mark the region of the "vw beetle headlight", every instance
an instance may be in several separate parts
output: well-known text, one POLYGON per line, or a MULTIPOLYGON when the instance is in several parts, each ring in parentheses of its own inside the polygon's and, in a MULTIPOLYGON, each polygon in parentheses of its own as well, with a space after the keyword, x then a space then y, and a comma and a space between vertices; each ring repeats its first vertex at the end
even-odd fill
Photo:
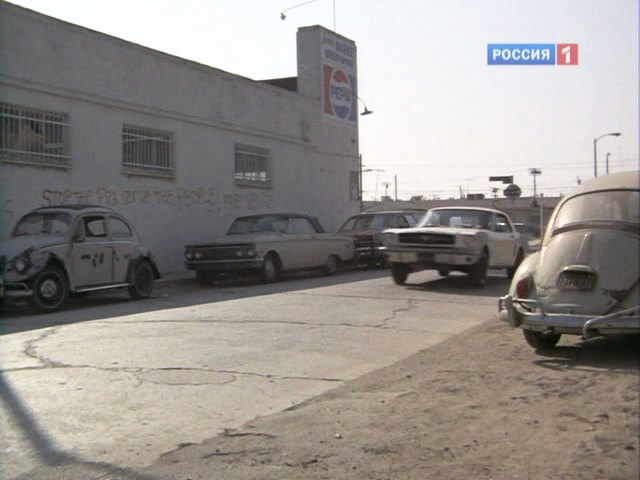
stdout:
POLYGON ((29 263, 26 258, 22 257, 18 257, 14 262, 14 268, 18 273, 22 274, 28 269, 29 265, 29 263))

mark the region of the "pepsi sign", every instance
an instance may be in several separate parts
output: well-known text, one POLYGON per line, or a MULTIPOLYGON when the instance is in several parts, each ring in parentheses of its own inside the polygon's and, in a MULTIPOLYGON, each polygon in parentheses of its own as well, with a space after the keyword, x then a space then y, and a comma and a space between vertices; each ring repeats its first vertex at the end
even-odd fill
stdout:
POLYGON ((355 122, 357 119, 357 109, 356 80, 355 76, 347 73, 341 68, 326 64, 323 64, 323 107, 324 113, 341 119, 355 122))

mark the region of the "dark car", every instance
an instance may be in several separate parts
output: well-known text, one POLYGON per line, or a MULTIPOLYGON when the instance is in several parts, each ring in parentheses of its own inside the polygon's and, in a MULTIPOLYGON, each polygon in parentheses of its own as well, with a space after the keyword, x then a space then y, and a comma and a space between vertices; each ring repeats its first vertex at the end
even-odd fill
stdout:
POLYGON ((379 249, 382 245, 380 238, 380 234, 383 230, 391 228, 406 228, 415 226, 426 213, 426 210, 414 210, 383 211, 371 212, 365 212, 352 216, 340 227, 339 232, 351 236, 355 243, 355 261, 365 261, 371 267, 386 265, 386 257, 379 249))
POLYGON ((16 224, 9 239, 0 245, 0 302, 22 299, 31 300, 42 311, 52 311, 61 307, 70 295, 113 288, 127 288, 132 298, 145 298, 151 295, 155 279, 160 277, 154 258, 142 244, 133 226, 122 216, 111 209, 92 205, 66 205, 66 206, 38 208, 24 215, 16 224))

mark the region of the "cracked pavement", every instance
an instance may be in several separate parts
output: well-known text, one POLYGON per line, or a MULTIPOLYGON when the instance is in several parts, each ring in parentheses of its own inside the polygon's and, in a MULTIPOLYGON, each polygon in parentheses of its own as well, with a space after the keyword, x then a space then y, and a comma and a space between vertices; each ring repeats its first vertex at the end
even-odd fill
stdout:
POLYGON ((441 279, 430 271, 414 275, 408 287, 393 286, 387 272, 345 272, 332 280, 305 278, 272 286, 248 285, 205 288, 194 285, 168 287, 151 299, 140 303, 121 299, 96 300, 49 315, 20 314, 0 317, 0 461, 2 478, 16 478, 56 458, 115 468, 136 468, 151 464, 164 453, 227 432, 254 418, 284 410, 331 389, 344 382, 390 364, 495 316, 496 298, 507 285, 506 279, 496 278, 486 290, 470 290, 455 278, 441 279))

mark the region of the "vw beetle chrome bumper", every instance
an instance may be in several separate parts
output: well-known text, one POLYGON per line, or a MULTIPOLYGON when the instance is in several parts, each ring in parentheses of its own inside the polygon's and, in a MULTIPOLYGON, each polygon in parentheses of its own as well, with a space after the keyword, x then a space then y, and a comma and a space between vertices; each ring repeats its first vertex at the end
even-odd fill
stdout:
POLYGON ((599 316, 564 314, 549 314, 542 311, 538 301, 532 300, 514 299, 510 294, 499 298, 498 304, 499 318, 513 326, 536 331, 552 331, 558 333, 574 334, 581 335, 585 338, 601 335, 634 334, 640 333, 640 306, 636 306, 605 315, 599 316))

